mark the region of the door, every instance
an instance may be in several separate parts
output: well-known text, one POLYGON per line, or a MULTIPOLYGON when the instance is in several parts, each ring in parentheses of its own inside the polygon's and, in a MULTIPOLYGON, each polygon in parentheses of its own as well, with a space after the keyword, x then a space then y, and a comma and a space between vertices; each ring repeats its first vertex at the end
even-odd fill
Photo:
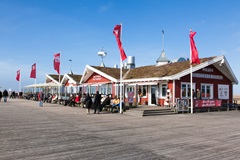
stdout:
POLYGON ((157 85, 151 85, 147 88, 149 89, 148 96, 148 105, 156 105, 156 93, 157 85))

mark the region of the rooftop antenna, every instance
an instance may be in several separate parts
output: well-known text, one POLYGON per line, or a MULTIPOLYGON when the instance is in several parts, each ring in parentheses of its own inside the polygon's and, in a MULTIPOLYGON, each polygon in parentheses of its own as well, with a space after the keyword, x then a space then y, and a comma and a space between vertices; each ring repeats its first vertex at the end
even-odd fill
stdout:
POLYGON ((103 46, 101 50, 101 51, 98 52, 98 57, 99 55, 102 59, 102 63, 100 65, 101 67, 105 67, 105 65, 103 61, 103 58, 108 54, 103 50, 103 46))
POLYGON ((72 59, 69 59, 70 65, 70 73, 68 74, 73 74, 72 69, 72 59))
POLYGON ((164 30, 162 30, 162 48, 164 51, 164 30))

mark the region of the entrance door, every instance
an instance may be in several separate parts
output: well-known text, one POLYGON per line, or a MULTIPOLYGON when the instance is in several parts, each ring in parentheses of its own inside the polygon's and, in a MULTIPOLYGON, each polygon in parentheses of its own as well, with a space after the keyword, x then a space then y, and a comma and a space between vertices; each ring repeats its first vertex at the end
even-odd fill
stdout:
POLYGON ((157 86, 155 85, 150 85, 148 89, 149 89, 148 96, 148 105, 156 105, 156 90, 157 86))

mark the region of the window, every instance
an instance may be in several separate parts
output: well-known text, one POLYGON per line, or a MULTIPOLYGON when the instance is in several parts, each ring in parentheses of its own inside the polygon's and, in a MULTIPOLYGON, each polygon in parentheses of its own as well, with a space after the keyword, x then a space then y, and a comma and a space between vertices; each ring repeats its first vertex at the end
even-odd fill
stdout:
POLYGON ((90 95, 90 86, 86 86, 86 93, 89 93, 90 95))
POLYGON ((108 84, 107 89, 107 94, 112 94, 112 84, 108 84))
POLYGON ((129 92, 134 92, 134 86, 128 86, 127 88, 126 86, 126 91, 129 92))
POLYGON ((161 84, 161 95, 162 97, 166 97, 167 93, 167 84, 161 84))
POLYGON ((147 90, 147 86, 145 85, 141 85, 137 86, 139 87, 139 93, 141 97, 146 97, 147 90))
MULTIPOLYGON (((191 91, 190 93, 191 89, 191 84, 189 83, 181 83, 181 98, 184 98, 182 99, 187 98, 191 98, 191 91)), ((195 92, 195 85, 193 82, 192 86, 193 85, 192 87, 194 88, 192 88, 195 92)))
POLYGON ((91 94, 95 94, 96 92, 96 90, 97 86, 91 86, 90 88, 90 92, 91 94))
POLYGON ((99 85, 99 90, 100 94, 108 95, 107 94, 107 86, 108 85, 104 84, 100 86, 99 85))
POLYGON ((127 86, 126 88, 125 97, 128 97, 128 92, 134 92, 134 86, 127 86))
POLYGON ((212 99, 213 97, 213 84, 201 84, 201 98, 204 99, 212 99))

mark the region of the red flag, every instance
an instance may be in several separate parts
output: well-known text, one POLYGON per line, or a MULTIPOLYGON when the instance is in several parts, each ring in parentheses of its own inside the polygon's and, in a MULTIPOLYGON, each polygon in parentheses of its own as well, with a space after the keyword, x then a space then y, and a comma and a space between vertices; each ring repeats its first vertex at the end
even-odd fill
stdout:
POLYGON ((17 71, 16 80, 19 81, 20 81, 20 70, 17 71))
POLYGON ((118 45, 119 48, 122 61, 124 61, 127 57, 123 48, 122 45, 120 38, 121 32, 121 25, 117 25, 114 27, 113 34, 115 35, 118 45))
POLYGON ((198 56, 198 52, 196 47, 195 44, 194 39, 193 38, 196 33, 197 32, 194 32, 190 31, 190 39, 191 53, 191 64, 197 63, 195 64, 200 64, 200 60, 198 56))
POLYGON ((30 78, 36 78, 36 64, 35 62, 32 66, 30 76, 30 78))
POLYGON ((56 53, 58 54, 54 54, 54 59, 53 64, 54 62, 53 66, 54 64, 54 69, 56 70, 59 75, 60 73, 60 53, 56 53))

